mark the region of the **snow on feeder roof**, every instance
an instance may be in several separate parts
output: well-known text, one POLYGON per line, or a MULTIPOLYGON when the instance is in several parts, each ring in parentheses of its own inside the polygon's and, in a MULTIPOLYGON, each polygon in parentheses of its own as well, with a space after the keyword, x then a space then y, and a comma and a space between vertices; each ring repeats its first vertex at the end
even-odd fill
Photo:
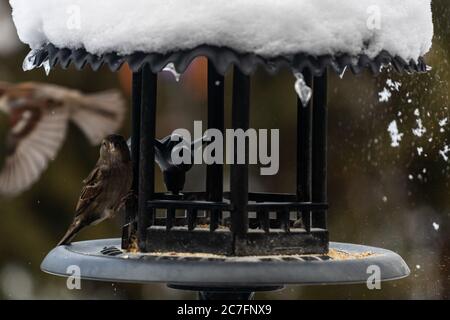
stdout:
MULTIPOLYGON (((217 66, 224 58, 228 63, 241 63, 244 72, 249 73, 255 64, 276 61, 275 70, 279 59, 289 62, 293 67, 302 69, 305 63, 313 64, 310 69, 323 69, 323 65, 330 65, 340 72, 344 66, 369 67, 369 62, 359 61, 361 57, 371 62, 382 59, 383 63, 396 61, 402 71, 424 71, 424 64, 421 58, 430 50, 433 34, 431 0, 313 0, 211 0, 135 0, 131 3, 123 0, 10 0, 13 10, 14 20, 21 40, 35 50, 46 48, 47 53, 57 48, 84 54, 82 66, 87 62, 95 67, 95 56, 115 55, 129 58, 138 54, 151 54, 166 58, 175 52, 192 53, 193 49, 208 48, 206 54, 217 55, 219 51, 210 49, 226 48, 229 56, 212 58, 217 66), (262 61, 245 61, 250 57, 262 61), (352 61, 340 61, 345 58, 352 61)), ((158 63, 167 62, 161 60, 151 67, 158 72, 158 63)), ((122 63, 116 59, 112 64, 122 63)), ((196 54, 205 54, 204 49, 196 54)), ((77 62, 72 58, 69 62, 77 62)))

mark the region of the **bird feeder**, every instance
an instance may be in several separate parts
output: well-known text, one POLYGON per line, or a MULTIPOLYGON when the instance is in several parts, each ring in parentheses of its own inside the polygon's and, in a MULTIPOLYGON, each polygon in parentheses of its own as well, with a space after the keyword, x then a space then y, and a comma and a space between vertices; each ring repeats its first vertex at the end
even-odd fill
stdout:
MULTIPOLYGON (((51 34, 27 56, 26 62, 30 67, 45 66, 49 71, 59 65, 65 69, 72 65, 79 70, 89 66, 95 71, 106 65, 114 73, 127 63, 133 72, 131 152, 134 178, 133 191, 136 201, 129 202, 122 239, 81 242, 67 247, 58 247, 49 254, 42 265, 43 271, 66 276, 66 265, 80 264, 83 278, 144 283, 164 282, 176 288, 198 290, 204 299, 228 297, 249 298, 254 291, 277 289, 287 284, 321 284, 366 282, 368 265, 381 266, 383 281, 408 276, 410 270, 400 256, 387 250, 369 247, 329 242, 327 190, 327 92, 329 71, 341 74, 348 70, 356 75, 368 69, 375 77, 388 67, 400 73, 420 73, 428 71, 421 54, 426 46, 422 42, 416 45, 423 49, 414 58, 380 36, 387 30, 344 34, 350 30, 342 30, 342 41, 363 35, 359 51, 340 44, 333 48, 331 35, 311 35, 324 44, 322 52, 303 41, 288 52, 284 50, 265 50, 262 43, 245 45, 246 39, 237 40, 225 30, 222 34, 231 41, 199 39, 193 44, 163 43, 164 50, 153 44, 145 43, 127 48, 126 53, 120 51, 129 41, 114 41, 118 51, 92 47, 79 32, 72 35, 77 40, 64 41, 51 34), (224 176, 224 165, 216 164, 207 166, 206 187, 202 192, 155 192, 155 147, 157 115, 158 74, 169 65, 182 74, 196 57, 206 57, 208 61, 208 128, 225 131, 224 87, 229 84, 232 89, 232 129, 248 130, 250 122, 250 85, 255 69, 262 68, 274 76, 281 68, 288 68, 313 91, 310 99, 297 98, 297 119, 296 190, 289 194, 251 192, 249 188, 249 164, 231 164, 229 177, 224 176), (329 252, 343 252, 348 256, 341 261, 329 252), (224 75, 232 71, 232 83, 225 83, 224 75), (378 51, 374 54, 371 42, 376 40, 378 51), (229 190, 224 189, 225 179, 229 179, 229 190), (207 213, 199 222, 199 212, 207 213), (128 252, 137 244, 138 252, 128 252), (389 47, 382 48, 383 40, 389 47)), ((415 1, 406 12, 411 14, 423 11, 423 22, 431 22, 427 1, 415 1)), ((365 12, 361 1, 346 1, 353 5, 349 19, 359 23, 362 18, 355 14, 365 12)), ((306 12, 298 17, 302 27, 314 33, 314 25, 321 22, 305 17, 306 12)), ((155 35, 150 27, 136 19, 137 30, 129 30, 131 37, 139 38, 140 30, 155 35)), ((270 20, 270 0, 260 5, 252 5, 270 20)), ((268 31, 267 39, 263 38, 262 42, 284 42, 283 36, 268 31)), ((385 23, 408 24, 402 16, 393 14, 385 23)), ((288 4, 298 14, 303 1, 288 4)), ((338 20, 325 32, 342 29, 338 20)), ((420 41, 413 37, 405 37, 405 41, 410 45, 420 41)), ((181 38, 188 37, 182 26, 177 29, 181 38)), ((85 7, 95 10, 97 2, 90 4, 86 0, 85 7)), ((144 10, 138 6, 126 12, 131 13, 144 10)), ((400 1, 393 6, 406 7, 405 1, 400 1)), ((322 2, 318 1, 314 9, 319 10, 322 2)), ((63 28, 57 20, 52 26, 63 28)), ((293 148, 282 143, 280 148, 293 148)), ((103 28, 108 31, 109 21, 103 28)), ((391 33, 400 34, 396 28, 391 33)), ((300 33, 307 38, 309 33, 300 33)))

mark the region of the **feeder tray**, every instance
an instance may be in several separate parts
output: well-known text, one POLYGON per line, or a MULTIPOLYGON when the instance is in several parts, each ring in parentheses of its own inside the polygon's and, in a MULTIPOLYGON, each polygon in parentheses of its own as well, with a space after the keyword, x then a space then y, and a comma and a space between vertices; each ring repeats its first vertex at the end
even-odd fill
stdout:
POLYGON ((276 290, 290 284, 303 285, 343 284, 366 283, 369 267, 376 266, 380 268, 381 281, 401 279, 409 275, 409 268, 399 255, 388 250, 365 246, 330 242, 330 253, 322 255, 288 255, 266 256, 232 257, 218 255, 167 253, 129 253, 120 249, 121 239, 108 239, 73 243, 69 246, 58 247, 52 250, 42 263, 41 268, 45 272, 60 276, 70 276, 69 267, 73 265, 80 266, 82 279, 131 283, 167 283, 172 288, 205 292, 230 292, 239 293, 276 290))

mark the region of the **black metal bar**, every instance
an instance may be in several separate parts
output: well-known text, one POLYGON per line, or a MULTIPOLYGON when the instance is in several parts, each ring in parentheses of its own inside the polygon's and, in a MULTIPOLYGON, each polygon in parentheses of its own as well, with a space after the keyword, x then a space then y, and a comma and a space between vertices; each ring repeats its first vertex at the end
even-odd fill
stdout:
POLYGON ((322 203, 305 203, 293 202, 291 203, 287 202, 283 203, 273 202, 268 202, 264 203, 251 204, 247 205, 247 211, 257 211, 262 210, 273 211, 281 211, 284 209, 288 209, 293 211, 295 210, 308 211, 312 211, 325 210, 328 208, 328 204, 322 203))
MULTIPOLYGON (((327 127, 328 123, 327 98, 327 71, 322 76, 314 78, 314 92, 313 99, 314 103, 313 120, 313 161, 312 198, 313 202, 327 203, 327 127)), ((327 214, 326 210, 321 210, 313 214, 313 227, 327 229, 327 214)))
MULTIPOLYGON (((229 203, 201 201, 186 201, 178 200, 174 201, 170 200, 152 200, 147 203, 148 208, 159 209, 167 209, 171 208, 180 209, 213 210, 228 211, 232 211, 232 207, 229 203)), ((246 204, 246 211, 257 212, 262 210, 273 211, 280 211, 286 208, 290 210, 315 211, 328 209, 328 204, 324 203, 288 202, 266 202, 262 203, 246 204)))
POLYGON ((145 251, 146 236, 148 227, 154 224, 154 210, 149 210, 147 204, 148 201, 153 199, 155 190, 154 183, 155 173, 154 164, 155 158, 154 143, 156 127, 157 90, 157 75, 153 73, 148 65, 143 67, 142 76, 142 88, 140 138, 140 151, 139 184, 138 217, 138 232, 139 246, 142 251, 145 251))
POLYGON ((125 222, 122 231, 122 249, 129 249, 132 239, 136 232, 136 218, 138 210, 139 173, 139 159, 140 122, 142 87, 142 73, 139 71, 133 73, 132 82, 131 131, 131 141, 130 152, 133 170, 133 179, 131 191, 132 197, 127 198, 125 209, 125 222))
MULTIPOLYGON (((298 119, 297 120, 297 139, 298 143, 297 152, 297 201, 302 202, 311 202, 312 198, 312 154, 313 132, 313 103, 311 100, 305 107, 298 97, 297 98, 298 119)), ((311 229, 311 211, 301 211, 303 225, 309 233, 311 229)), ((311 87, 313 86, 313 77, 311 71, 308 69, 304 69, 303 76, 307 85, 311 87)))
POLYGON ((257 211, 257 216, 260 224, 260 228, 266 232, 269 232, 270 230, 270 224, 269 213, 267 210, 261 209, 257 211))
POLYGON ((198 211, 195 209, 191 208, 187 210, 187 216, 188 230, 191 231, 195 229, 197 224, 197 217, 198 211))
POLYGON ((158 200, 152 200, 147 203, 148 208, 161 209, 175 208, 176 209, 190 209, 190 208, 198 210, 219 210, 226 211, 230 210, 230 205, 227 203, 216 202, 198 201, 186 201, 158 200))
POLYGON ((173 207, 169 207, 167 210, 166 217, 166 229, 169 231, 174 227, 175 223, 176 216, 176 212, 174 208, 173 207))
POLYGON ((284 208, 277 212, 277 214, 280 218, 281 223, 281 227, 285 232, 289 232, 290 230, 290 212, 288 207, 284 207, 284 208))
POLYGON ((132 102, 131 125, 131 156, 133 167, 133 176, 132 191, 133 197, 127 202, 126 215, 126 224, 135 220, 137 212, 137 198, 139 186, 139 152, 140 130, 141 97, 142 95, 142 71, 133 73, 132 82, 132 102))
MULTIPOLYGON (((274 193, 254 192, 250 192, 248 193, 249 201, 262 202, 296 202, 297 200, 297 195, 295 194, 281 193, 274 193)), ((228 192, 224 192, 224 198, 229 200, 230 198, 230 193, 228 192)))
MULTIPOLYGON (((248 230, 248 214, 247 210, 248 196, 248 141, 245 150, 247 160, 245 164, 236 164, 237 152, 238 149, 236 143, 234 143, 234 157, 235 163, 231 165, 230 180, 231 203, 233 207, 231 214, 231 228, 234 234, 238 236, 242 236, 246 234, 248 230)), ((249 128, 250 120, 250 77, 245 75, 235 66, 233 77, 233 90, 232 113, 232 126, 234 130, 241 129, 245 131, 249 128)))
POLYGON ((205 193, 203 192, 183 192, 182 194, 176 195, 170 193, 164 192, 155 192, 154 195, 155 195, 155 199, 164 200, 171 200, 175 201, 182 200, 190 201, 194 200, 198 200, 200 201, 205 199, 205 193))
MULTIPOLYGON (((214 65, 208 60, 208 129, 219 129, 223 134, 225 129, 224 110, 224 77, 217 72, 214 65)), ((206 189, 207 201, 222 202, 223 198, 223 165, 219 164, 212 164, 207 167, 206 189)), ((210 214, 210 226, 212 232, 218 228, 221 216, 221 212, 217 210, 213 210, 210 214)))

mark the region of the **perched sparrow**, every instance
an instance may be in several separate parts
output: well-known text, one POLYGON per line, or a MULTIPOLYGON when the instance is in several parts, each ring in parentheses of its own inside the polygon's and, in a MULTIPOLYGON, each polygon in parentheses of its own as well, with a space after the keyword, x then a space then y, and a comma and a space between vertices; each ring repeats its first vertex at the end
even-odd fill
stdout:
POLYGON ((28 189, 40 176, 47 167, 49 162, 55 158, 66 136, 67 128, 70 121, 76 124, 87 137, 92 145, 98 145, 104 137, 116 131, 121 126, 125 111, 123 98, 118 91, 108 91, 95 94, 85 95, 78 91, 48 84, 26 83, 16 85, 0 82, 0 110, 6 113, 10 120, 10 128, 6 140, 6 157, 4 166, 0 172, 0 195, 9 196, 14 196, 28 189))
POLYGON ((121 209, 130 193, 132 181, 132 165, 127 144, 124 138, 118 135, 109 135, 102 143, 100 150, 100 157, 94 169, 87 178, 83 181, 84 185, 76 209, 76 214, 73 222, 67 232, 58 245, 65 245, 70 244, 72 240, 80 230, 88 226, 97 224, 112 217, 121 209))

